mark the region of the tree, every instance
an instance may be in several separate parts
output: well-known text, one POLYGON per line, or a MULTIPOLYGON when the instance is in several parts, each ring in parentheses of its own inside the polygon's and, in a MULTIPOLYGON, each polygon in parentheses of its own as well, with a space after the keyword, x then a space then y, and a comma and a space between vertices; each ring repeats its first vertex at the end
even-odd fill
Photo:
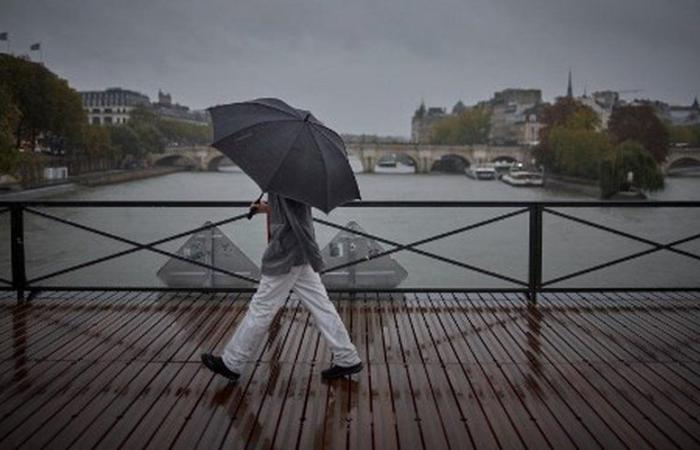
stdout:
POLYGON ((443 119, 436 123, 433 129, 431 137, 431 143, 441 145, 473 145, 486 143, 490 129, 490 112, 487 108, 481 107, 467 109, 460 113, 443 119))
POLYGON ((108 128, 109 130, 111 143, 115 148, 116 154, 122 157, 129 155, 132 158, 142 158, 142 144, 136 132, 130 126, 113 126, 108 128))
POLYGON ((624 191, 633 188, 646 191, 656 191, 664 188, 664 177, 656 161, 642 145, 634 141, 625 141, 614 148, 601 163, 601 189, 603 197, 608 197, 619 191, 624 191), (628 178, 631 173, 631 180, 628 178))
POLYGON ((598 179, 600 161, 611 152, 612 146, 607 136, 598 132, 582 128, 567 128, 563 126, 557 126, 549 133, 549 143, 558 171, 567 175, 592 179, 598 179))
POLYGON ((70 87, 66 81, 61 79, 43 65, 9 55, 0 55, 0 82, 8 91, 12 101, 21 113, 13 131, 16 148, 26 147, 33 150, 41 136, 46 141, 64 140, 69 146, 78 144, 81 140, 87 118, 82 107, 82 102, 78 93, 70 87))
POLYGON ((600 127, 600 120, 596 113, 589 107, 572 98, 563 97, 558 99, 553 105, 547 105, 543 108, 540 119, 544 126, 540 129, 539 137, 540 143, 534 150, 534 155, 539 164, 554 172, 561 172, 561 166, 556 159, 555 151, 552 147, 550 140, 550 136, 553 131, 557 129, 579 130, 593 132, 600 127))
POLYGON ((13 132, 19 122, 21 113, 12 100, 11 96, 6 86, 0 83, 0 174, 7 173, 13 173, 20 160, 20 154, 17 150, 14 137, 13 132))
POLYGON ((615 143, 622 143, 629 140, 637 142, 650 152, 657 163, 662 163, 667 158, 669 147, 669 133, 661 120, 657 117, 651 105, 643 105, 631 106, 622 106, 614 109, 610 117, 608 125, 609 131, 615 143))
POLYGON ((161 119, 158 124, 159 129, 168 144, 185 145, 205 145, 210 143, 212 139, 212 130, 210 126, 165 119, 161 119))

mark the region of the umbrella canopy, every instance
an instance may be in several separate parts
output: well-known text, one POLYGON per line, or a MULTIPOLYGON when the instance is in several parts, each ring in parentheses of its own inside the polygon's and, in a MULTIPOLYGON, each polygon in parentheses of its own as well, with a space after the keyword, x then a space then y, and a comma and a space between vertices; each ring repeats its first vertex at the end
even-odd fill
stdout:
POLYGON ((347 152, 340 136, 325 126, 308 111, 293 108, 281 100, 272 98, 263 98, 249 101, 217 106, 209 108, 213 123, 214 139, 212 146, 226 155, 255 181, 264 192, 271 192, 300 201, 328 213, 334 207, 351 200, 360 198, 359 188, 347 157, 347 152))

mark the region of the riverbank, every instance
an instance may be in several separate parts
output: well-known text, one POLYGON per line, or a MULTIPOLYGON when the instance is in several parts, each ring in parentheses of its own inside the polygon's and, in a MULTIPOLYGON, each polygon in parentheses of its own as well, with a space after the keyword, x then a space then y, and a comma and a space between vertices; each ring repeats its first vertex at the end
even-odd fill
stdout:
POLYGON ((597 199, 601 199, 601 190, 597 181, 552 174, 546 174, 544 187, 549 190, 571 192, 585 195, 597 199))
POLYGON ((69 192, 74 190, 81 186, 93 187, 121 183, 162 176, 186 170, 184 167, 152 167, 147 169, 118 170, 88 173, 58 181, 50 182, 39 185, 24 187, 19 183, 0 185, 0 199, 4 200, 17 199, 55 194, 69 192))
POLYGON ((554 175, 548 174, 545 179, 545 187, 551 190, 576 193, 582 194, 600 200, 643 200, 648 199, 646 195, 640 191, 636 190, 618 192, 607 198, 603 198, 601 187, 597 181, 573 177, 558 175, 554 175))

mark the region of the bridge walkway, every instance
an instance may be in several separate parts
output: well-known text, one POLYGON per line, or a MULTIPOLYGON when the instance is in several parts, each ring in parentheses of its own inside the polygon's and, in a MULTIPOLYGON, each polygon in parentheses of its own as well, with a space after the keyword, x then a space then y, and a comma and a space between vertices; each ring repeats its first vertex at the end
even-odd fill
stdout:
POLYGON ((236 385, 211 374, 198 362, 201 351, 219 352, 246 310, 249 294, 93 292, 45 292, 18 306, 11 291, 0 296, 0 448, 279 448, 436 449, 451 448, 700 448, 700 292, 670 293, 622 293, 542 294, 536 306, 517 294, 436 293, 336 295, 334 300, 365 362, 366 370, 350 378, 327 383, 321 382, 320 371, 328 365, 331 357, 307 313, 292 295, 278 315, 256 362, 236 385))

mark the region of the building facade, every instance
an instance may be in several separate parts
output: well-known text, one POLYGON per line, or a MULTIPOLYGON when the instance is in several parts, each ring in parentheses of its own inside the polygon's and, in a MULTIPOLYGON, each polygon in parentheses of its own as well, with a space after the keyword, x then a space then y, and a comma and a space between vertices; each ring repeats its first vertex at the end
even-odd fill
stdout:
POLYGON ((172 103, 171 95, 158 90, 158 102, 152 103, 148 96, 135 91, 115 87, 100 91, 87 91, 79 92, 90 124, 101 125, 119 125, 127 123, 131 112, 135 107, 144 106, 148 108, 160 117, 165 119, 201 125, 207 125, 211 119, 206 111, 192 111, 186 106, 176 103, 172 103))
POLYGON ((489 135, 489 142, 493 145, 523 145, 530 141, 534 141, 533 136, 539 135, 538 107, 542 102, 542 94, 540 89, 507 89, 495 93, 492 99, 488 102, 491 108, 491 127, 489 135))
POLYGON ((423 102, 415 112, 411 124, 411 141, 417 143, 427 143, 431 142, 433 129, 436 123, 445 118, 450 116, 443 107, 434 107, 426 108, 423 102))
POLYGON ((82 99, 83 106, 87 114, 89 123, 97 125, 113 125, 125 124, 129 118, 130 111, 138 106, 148 106, 150 102, 149 98, 145 95, 138 92, 115 87, 116 88, 109 88, 103 91, 84 91, 79 93, 82 99))

